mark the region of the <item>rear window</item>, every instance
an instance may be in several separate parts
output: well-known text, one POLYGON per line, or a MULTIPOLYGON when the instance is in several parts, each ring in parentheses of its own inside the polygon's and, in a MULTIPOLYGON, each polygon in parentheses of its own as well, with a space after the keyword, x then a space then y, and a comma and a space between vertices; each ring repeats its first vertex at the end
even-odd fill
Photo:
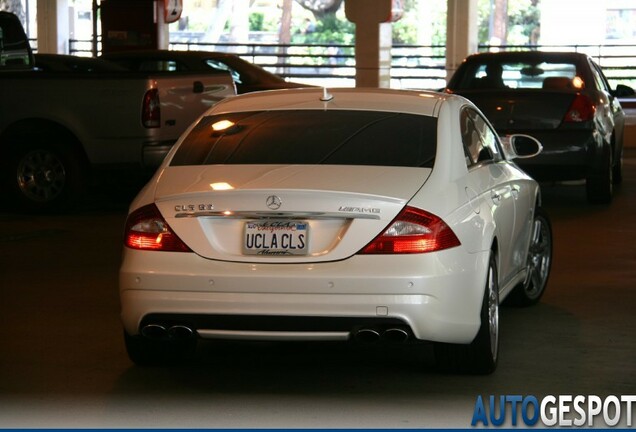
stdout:
POLYGON ((573 88, 577 83, 573 81, 577 74, 576 64, 564 62, 548 62, 530 63, 514 61, 509 62, 503 61, 493 61, 488 63, 481 64, 475 63, 467 67, 465 74, 457 85, 457 89, 539 89, 544 88, 557 89, 573 88))
POLYGON ((436 150, 437 119, 433 117, 389 112, 360 111, 285 110, 279 111, 244 112, 204 117, 184 140, 171 161, 171 166, 219 164, 317 164, 432 167, 436 150))

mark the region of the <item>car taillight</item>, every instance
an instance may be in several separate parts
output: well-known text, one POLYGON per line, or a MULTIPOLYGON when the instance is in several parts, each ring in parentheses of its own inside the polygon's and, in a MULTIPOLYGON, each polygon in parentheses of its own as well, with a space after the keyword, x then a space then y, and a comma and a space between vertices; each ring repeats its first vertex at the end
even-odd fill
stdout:
POLYGON ((142 250, 168 251, 179 252, 191 252, 190 248, 184 244, 182 240, 173 232, 161 215, 158 209, 154 204, 150 204, 136 210, 128 216, 125 227, 125 245, 130 248, 142 250))
POLYGON ((567 123, 576 123, 588 121, 593 119, 596 107, 590 98, 582 94, 577 94, 568 111, 563 121, 567 123))
POLYGON ((160 127, 161 118, 160 113, 160 105, 159 94, 158 89, 154 88, 147 91, 144 96, 143 100, 142 111, 142 124, 147 128, 156 128, 160 127))
POLYGON ((386 230, 359 252, 359 254, 404 254, 432 252, 459 246, 460 242, 448 225, 438 217, 425 211, 411 207, 405 207, 386 230))

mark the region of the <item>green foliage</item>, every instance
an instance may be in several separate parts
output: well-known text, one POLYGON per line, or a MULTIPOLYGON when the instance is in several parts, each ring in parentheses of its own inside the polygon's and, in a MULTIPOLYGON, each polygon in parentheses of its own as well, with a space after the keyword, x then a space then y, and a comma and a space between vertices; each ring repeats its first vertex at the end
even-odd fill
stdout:
POLYGON ((491 0, 478 0, 478 44, 488 44, 490 37, 489 30, 490 32, 490 23, 489 21, 492 14, 494 14, 494 10, 491 5, 491 0))
POLYGON ((439 0, 434 11, 433 25, 431 41, 431 45, 446 45, 447 37, 446 32, 447 26, 446 22, 447 18, 447 4, 446 0, 439 0))
POLYGON ((403 0, 402 4, 403 12, 401 19, 396 22, 392 23, 392 38, 393 44, 417 44, 418 37, 417 20, 416 16, 417 10, 417 0, 403 0))
MULTIPOLYGON (((540 12, 538 0, 508 0, 508 32, 506 44, 521 45, 534 43, 540 27, 540 12)), ((478 39, 480 44, 488 44, 490 39, 489 28, 489 22, 491 15, 495 12, 490 8, 492 7, 491 0, 478 0, 478 39)))
POLYGON ((509 2, 509 30, 508 44, 536 44, 538 33, 540 26, 540 10, 538 6, 538 2, 534 2, 531 0, 526 0, 523 2, 509 2))
POLYGON ((264 14, 260 12, 254 12, 249 14, 249 30, 252 31, 263 31, 264 19, 264 14))
POLYGON ((392 38, 393 44, 417 44, 417 26, 412 22, 404 20, 396 21, 392 26, 392 38))
POLYGON ((355 29, 354 24, 346 20, 338 18, 335 14, 328 14, 316 21, 315 26, 313 31, 308 32, 303 29, 296 29, 292 38, 292 42, 296 43, 321 44, 352 44, 354 40, 355 29))

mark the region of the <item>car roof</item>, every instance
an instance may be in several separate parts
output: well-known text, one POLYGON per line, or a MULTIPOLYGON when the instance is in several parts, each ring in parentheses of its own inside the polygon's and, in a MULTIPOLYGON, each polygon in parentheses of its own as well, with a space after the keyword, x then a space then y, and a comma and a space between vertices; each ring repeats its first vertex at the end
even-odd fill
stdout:
POLYGON ((205 58, 214 57, 218 58, 223 57, 236 57, 236 55, 228 53, 211 51, 192 51, 170 50, 134 50, 128 51, 106 53, 102 54, 103 57, 108 58, 141 58, 145 57, 170 59, 171 58, 205 58))
POLYGON ((420 115, 437 116, 441 103, 450 99, 465 99, 460 96, 431 91, 399 90, 379 88, 303 88, 299 89, 274 90, 263 92, 256 92, 225 99, 210 110, 207 114, 221 114, 225 112, 282 110, 289 109, 325 110, 329 109, 344 110, 359 110, 408 113, 420 115))
POLYGON ((485 63, 489 61, 505 62, 506 61, 521 61, 538 62, 548 60, 552 62, 562 60, 560 61, 576 62, 584 60, 588 58, 587 54, 575 52, 560 52, 527 50, 525 51, 507 51, 480 53, 469 55, 463 62, 474 62, 485 63))

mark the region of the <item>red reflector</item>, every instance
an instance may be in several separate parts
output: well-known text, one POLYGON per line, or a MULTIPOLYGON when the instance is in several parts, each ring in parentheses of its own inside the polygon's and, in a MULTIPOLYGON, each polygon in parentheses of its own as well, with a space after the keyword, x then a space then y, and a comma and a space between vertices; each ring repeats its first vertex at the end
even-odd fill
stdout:
POLYGON ((577 93, 577 94, 568 111, 564 118, 564 122, 572 123, 573 122, 575 123, 589 121, 593 119, 596 109, 595 105, 590 98, 584 95, 577 93))
POLYGON ((130 248, 142 250, 171 251, 176 252, 191 252, 191 250, 171 229, 154 204, 150 204, 139 209, 130 214, 126 222, 125 233, 125 245, 130 248))
POLYGON ((389 226, 389 227, 358 253, 363 254, 404 254, 432 252, 459 246, 460 242, 448 225, 438 217, 425 211, 411 207, 406 207, 389 226))
POLYGON ((160 127, 161 122, 159 94, 158 89, 154 88, 147 91, 144 96, 142 108, 142 124, 147 128, 156 128, 160 127))

